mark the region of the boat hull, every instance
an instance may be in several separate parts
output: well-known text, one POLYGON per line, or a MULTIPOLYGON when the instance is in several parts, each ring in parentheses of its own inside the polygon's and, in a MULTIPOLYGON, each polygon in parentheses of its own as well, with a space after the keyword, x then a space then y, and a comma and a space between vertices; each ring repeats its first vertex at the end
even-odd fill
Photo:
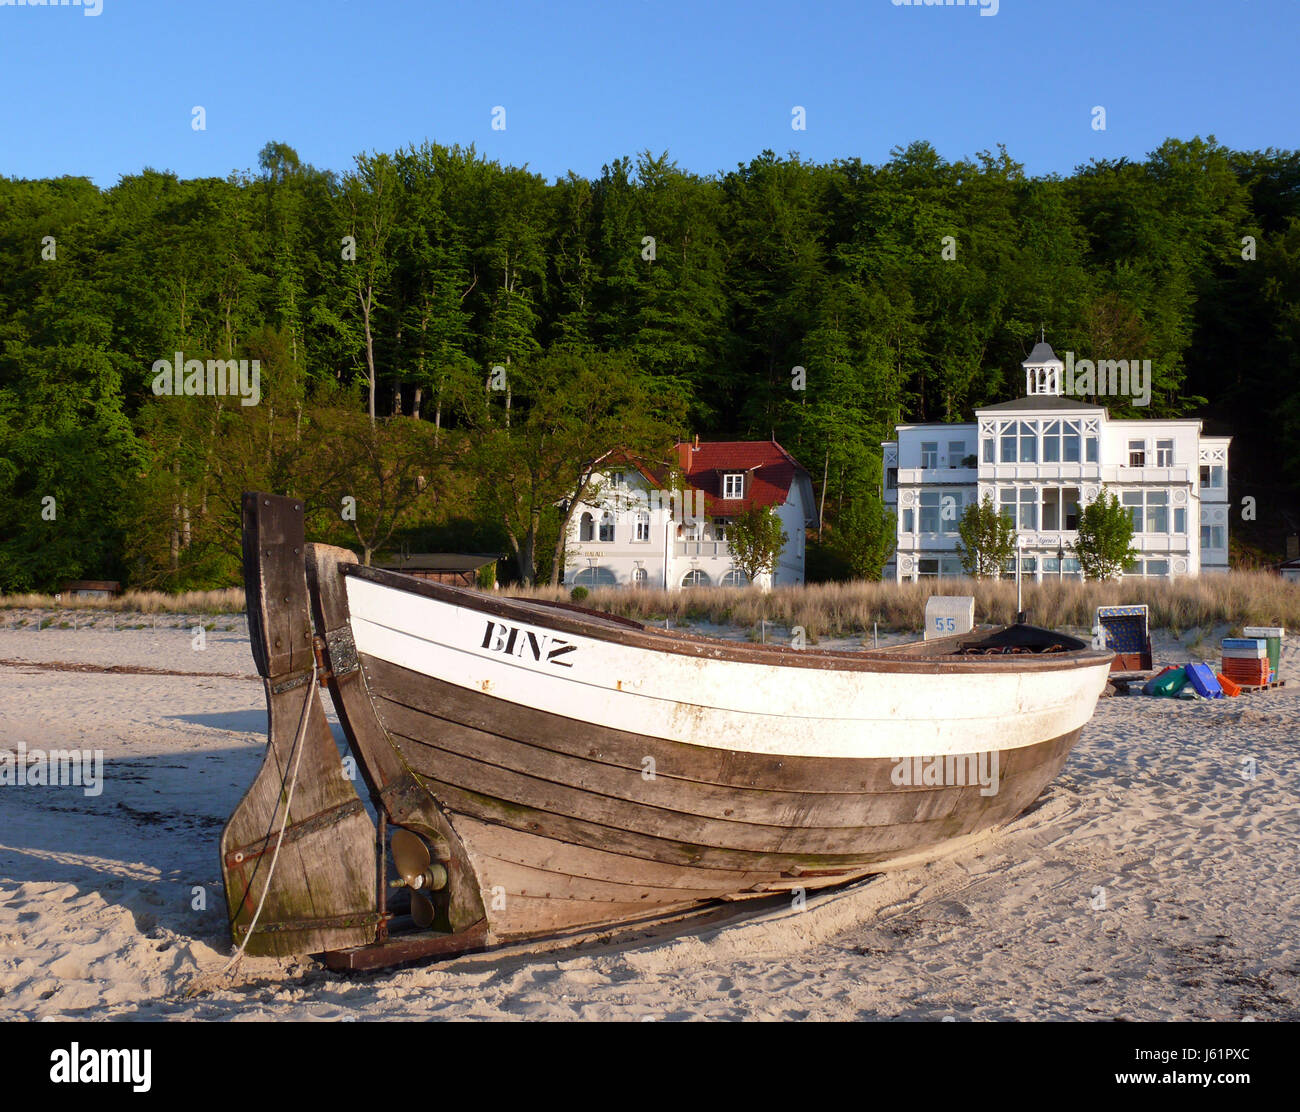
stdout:
POLYGON ((602 923, 703 900, 829 885, 940 855, 960 839, 1002 824, 1025 809, 1060 770, 1107 678, 1108 653, 1043 661, 964 661, 774 650, 666 635, 401 579, 346 564, 341 567, 366 700, 399 759, 445 815, 471 860, 492 931, 501 938, 602 923))
MULTIPOLYGON (((397 752, 443 811, 469 853, 494 933, 503 938, 611 921, 708 899, 833 884, 941 854, 957 839, 997 826, 1025 810, 1060 770, 1079 730, 998 754, 996 791, 974 776, 972 784, 924 784, 927 771, 946 780, 947 760, 913 759, 776 756, 707 748, 618 730, 500 701, 362 654, 361 666, 377 715, 397 752)), ((984 757, 986 774, 996 762, 984 757)))

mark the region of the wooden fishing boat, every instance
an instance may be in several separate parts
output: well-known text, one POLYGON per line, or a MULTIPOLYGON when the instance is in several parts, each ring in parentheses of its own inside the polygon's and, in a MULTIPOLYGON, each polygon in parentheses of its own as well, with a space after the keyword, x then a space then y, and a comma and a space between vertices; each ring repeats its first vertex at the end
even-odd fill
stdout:
POLYGON ((243 505, 245 572, 253 652, 267 689, 270 740, 265 765, 223 832, 222 859, 234 938, 252 953, 325 952, 335 968, 361 968, 666 915, 710 901, 821 887, 931 858, 1023 812, 1060 769, 1105 686, 1112 656, 1065 636, 1023 625, 887 649, 847 652, 730 642, 665 630, 571 606, 505 598, 360 566, 347 550, 305 543, 301 501, 248 493, 243 505), (367 812, 326 722, 317 684, 327 686, 375 816, 367 812))

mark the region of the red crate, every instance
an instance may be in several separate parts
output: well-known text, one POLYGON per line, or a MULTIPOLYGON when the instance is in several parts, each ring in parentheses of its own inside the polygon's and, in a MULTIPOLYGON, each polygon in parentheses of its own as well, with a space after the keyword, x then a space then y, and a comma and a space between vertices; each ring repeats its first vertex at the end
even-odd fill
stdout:
POLYGON ((1267 658, 1259 660, 1226 657, 1221 660, 1221 673, 1237 684, 1254 686, 1269 683, 1270 670, 1267 658))

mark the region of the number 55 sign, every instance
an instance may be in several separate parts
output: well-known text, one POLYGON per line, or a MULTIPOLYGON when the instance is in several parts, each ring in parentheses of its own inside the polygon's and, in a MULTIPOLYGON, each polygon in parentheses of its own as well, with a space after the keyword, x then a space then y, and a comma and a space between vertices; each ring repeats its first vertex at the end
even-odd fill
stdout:
POLYGON ((974 599, 970 596, 933 596, 927 601, 924 636, 926 640, 966 633, 973 629, 974 621, 974 599))

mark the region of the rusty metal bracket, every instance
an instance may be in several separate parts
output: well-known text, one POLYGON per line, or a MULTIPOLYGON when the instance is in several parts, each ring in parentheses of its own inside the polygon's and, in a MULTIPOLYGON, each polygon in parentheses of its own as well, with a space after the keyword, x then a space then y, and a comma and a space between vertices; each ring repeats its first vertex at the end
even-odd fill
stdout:
POLYGON ((350 626, 345 625, 335 630, 326 632, 326 642, 329 663, 334 677, 339 678, 359 669, 359 662, 354 637, 350 626))
POLYGON ((312 677, 310 672, 305 672, 294 676, 277 684, 273 685, 272 690, 272 694, 280 694, 294 689, 310 683, 312 677))

